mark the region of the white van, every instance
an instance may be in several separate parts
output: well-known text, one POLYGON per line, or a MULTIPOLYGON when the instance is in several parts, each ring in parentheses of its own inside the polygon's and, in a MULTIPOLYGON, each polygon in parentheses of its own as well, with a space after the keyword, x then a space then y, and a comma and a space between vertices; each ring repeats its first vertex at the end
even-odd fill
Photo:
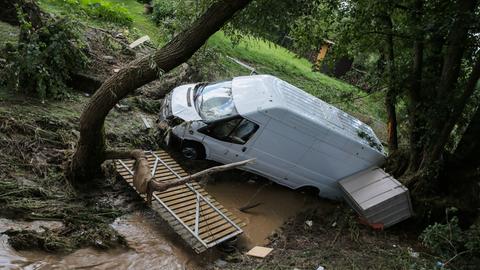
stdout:
POLYGON ((183 154, 186 158, 197 159, 203 158, 223 163, 229 163, 256 157, 255 162, 242 168, 294 189, 305 187, 314 187, 319 190, 320 196, 333 199, 340 199, 342 195, 337 183, 340 179, 371 167, 381 165, 385 159, 383 146, 370 127, 350 115, 286 82, 269 75, 235 77, 231 80, 213 83, 203 83, 183 85, 174 89, 165 97, 160 114, 160 122, 172 128, 166 141, 180 140, 183 154))

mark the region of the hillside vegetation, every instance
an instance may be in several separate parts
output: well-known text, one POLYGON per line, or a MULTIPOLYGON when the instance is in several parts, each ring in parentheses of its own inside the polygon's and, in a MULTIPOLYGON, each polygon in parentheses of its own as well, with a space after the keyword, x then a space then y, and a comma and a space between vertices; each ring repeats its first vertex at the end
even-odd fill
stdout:
MULTIPOLYGON (((321 73, 312 71, 312 64, 306 59, 270 42, 246 36, 242 38, 238 44, 233 42, 228 35, 221 31, 210 38, 204 49, 196 54, 208 54, 207 57, 201 57, 201 61, 197 65, 198 69, 204 67, 207 78, 211 80, 220 80, 236 76, 248 75, 250 71, 231 61, 227 56, 233 57, 252 66, 261 74, 271 74, 277 76, 302 89, 352 114, 373 127, 377 134, 384 139, 384 112, 382 99, 380 91, 370 95, 349 84, 321 73)), ((123 20, 117 18, 99 17, 72 6, 64 5, 64 0, 40 0, 40 4, 45 10, 60 15, 76 14, 75 19, 80 20, 86 25, 118 31, 127 36, 131 41, 144 35, 148 35, 155 46, 160 46, 166 43, 169 37, 168 30, 155 24, 150 15, 144 15, 144 5, 134 0, 119 1, 115 0, 92 0, 79 2, 97 2, 104 5, 108 3, 108 8, 121 11, 127 18, 123 20), (131 24, 122 24, 117 21, 126 21, 132 19, 131 24)))

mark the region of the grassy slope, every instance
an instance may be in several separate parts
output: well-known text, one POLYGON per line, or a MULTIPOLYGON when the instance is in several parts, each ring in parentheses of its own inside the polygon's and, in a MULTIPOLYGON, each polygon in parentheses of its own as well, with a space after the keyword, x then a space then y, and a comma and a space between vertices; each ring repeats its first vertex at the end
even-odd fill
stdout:
POLYGON ((0 48, 1 48, 8 42, 15 42, 18 37, 18 33, 19 31, 17 27, 14 27, 6 23, 2 22, 0 22, 0 48))

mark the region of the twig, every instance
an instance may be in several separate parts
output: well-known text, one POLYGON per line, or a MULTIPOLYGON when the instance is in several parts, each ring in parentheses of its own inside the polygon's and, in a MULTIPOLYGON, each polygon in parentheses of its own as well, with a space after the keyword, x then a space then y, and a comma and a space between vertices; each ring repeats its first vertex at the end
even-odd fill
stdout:
POLYGON ((149 185, 152 189, 152 191, 160 191, 158 192, 164 191, 172 187, 187 183, 193 180, 204 176, 223 171, 229 170, 240 167, 246 165, 255 161, 255 159, 250 159, 242 161, 213 167, 207 169, 185 177, 183 177, 177 180, 171 181, 165 183, 161 183, 151 180, 149 185))
POLYGON ((259 194, 261 190, 269 184, 269 183, 263 185, 259 188, 258 188, 254 195, 252 196, 244 206, 239 208, 239 211, 245 212, 244 211, 252 208, 257 206, 261 204, 262 203, 253 204, 251 207, 251 203, 254 198, 259 194))
POLYGON ((244 206, 239 208, 239 211, 244 212, 248 210, 256 207, 262 204, 261 202, 257 202, 259 203, 249 204, 248 204, 244 206))

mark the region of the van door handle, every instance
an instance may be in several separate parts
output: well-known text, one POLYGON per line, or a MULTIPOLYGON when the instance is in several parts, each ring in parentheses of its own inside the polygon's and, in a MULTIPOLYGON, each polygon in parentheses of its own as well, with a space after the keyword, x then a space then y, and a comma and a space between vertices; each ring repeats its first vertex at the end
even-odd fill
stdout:
POLYGON ((243 153, 244 152, 247 150, 247 147, 244 147, 241 149, 243 153))

